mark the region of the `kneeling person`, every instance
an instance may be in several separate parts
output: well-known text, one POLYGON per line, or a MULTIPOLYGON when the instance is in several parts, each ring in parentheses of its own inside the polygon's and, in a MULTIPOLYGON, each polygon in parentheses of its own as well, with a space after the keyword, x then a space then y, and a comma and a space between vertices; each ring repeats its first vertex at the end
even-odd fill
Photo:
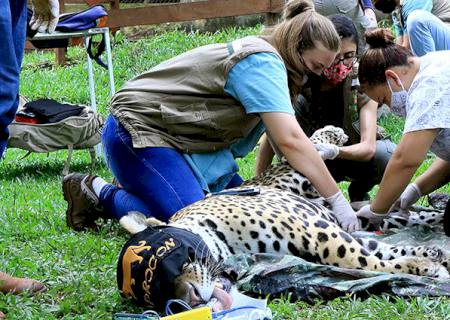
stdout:
MULTIPOLYGON (((355 84, 356 78, 352 76, 358 47, 358 38, 357 31, 352 21, 344 15, 334 15, 329 16, 342 40, 341 49, 332 66, 326 70, 319 76, 311 72, 308 75, 308 80, 294 107, 296 114, 297 120, 306 134, 310 136, 314 131, 328 125, 341 126, 349 137, 349 144, 339 148, 333 145, 325 144, 315 146, 327 160, 326 165, 336 181, 350 181, 349 194, 351 202, 369 200, 368 192, 381 181, 386 166, 396 145, 388 140, 377 125, 377 110, 378 104, 364 95, 358 93, 355 84)), ((258 174, 265 170, 271 163, 274 153, 269 139, 265 136, 262 140, 259 154, 257 158, 256 173, 258 174)))

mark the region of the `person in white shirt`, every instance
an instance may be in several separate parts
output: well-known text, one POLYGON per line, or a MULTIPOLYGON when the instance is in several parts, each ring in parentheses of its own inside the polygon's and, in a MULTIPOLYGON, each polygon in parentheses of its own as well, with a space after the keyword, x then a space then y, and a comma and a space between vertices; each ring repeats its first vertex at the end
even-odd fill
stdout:
POLYGON ((421 196, 429 193, 446 184, 450 181, 450 51, 438 51, 426 54, 422 57, 416 57, 408 49, 396 44, 392 33, 387 29, 377 29, 366 33, 366 40, 370 47, 361 58, 359 69, 359 77, 361 84, 361 90, 374 100, 380 103, 389 105, 393 113, 406 119, 403 135, 391 159, 388 164, 378 192, 371 205, 367 205, 358 211, 357 216, 366 218, 375 226, 381 222, 396 202, 405 213, 421 196), (430 151, 437 155, 433 163, 414 183, 410 183, 411 179, 430 151))

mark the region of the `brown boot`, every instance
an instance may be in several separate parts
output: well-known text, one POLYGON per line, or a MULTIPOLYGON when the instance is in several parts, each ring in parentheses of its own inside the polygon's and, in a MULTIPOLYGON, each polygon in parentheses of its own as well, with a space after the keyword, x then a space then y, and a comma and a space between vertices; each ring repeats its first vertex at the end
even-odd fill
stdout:
POLYGON ((103 210, 99 204, 99 200, 94 191, 92 184, 93 180, 97 177, 92 175, 77 173, 72 173, 64 177, 62 186, 64 198, 68 203, 68 207, 66 213, 66 222, 69 227, 77 231, 87 228, 96 228, 95 221, 102 216, 103 210))
POLYGON ((18 294, 26 291, 33 294, 47 290, 44 284, 35 280, 26 278, 18 278, 10 276, 6 273, 0 272, 0 292, 7 293, 11 293, 18 294))

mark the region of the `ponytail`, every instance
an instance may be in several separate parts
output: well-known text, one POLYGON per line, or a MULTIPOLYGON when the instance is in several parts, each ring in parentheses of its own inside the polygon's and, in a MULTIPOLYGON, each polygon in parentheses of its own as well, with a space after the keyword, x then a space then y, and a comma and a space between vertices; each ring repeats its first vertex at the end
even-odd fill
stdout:
POLYGON ((322 44, 326 49, 337 52, 340 47, 340 38, 331 21, 316 12, 312 2, 308 0, 289 0, 285 6, 282 15, 283 20, 277 25, 268 30, 269 41, 277 50, 281 56, 286 66, 288 74, 288 81, 291 98, 294 101, 300 92, 303 82, 305 71, 301 56, 302 52, 306 50, 315 48, 318 43, 322 44))

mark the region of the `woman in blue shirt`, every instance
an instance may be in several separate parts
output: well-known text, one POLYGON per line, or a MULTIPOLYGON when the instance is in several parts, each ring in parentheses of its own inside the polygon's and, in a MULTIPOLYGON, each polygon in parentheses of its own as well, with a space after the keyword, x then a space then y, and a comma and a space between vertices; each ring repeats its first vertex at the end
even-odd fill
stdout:
POLYGON ((296 121, 291 100, 297 96, 308 74, 319 74, 333 62, 340 46, 340 38, 329 20, 315 12, 310 2, 305 0, 291 0, 286 5, 283 15, 283 21, 261 37, 249 37, 226 44, 217 44, 197 48, 162 63, 149 71, 130 80, 113 98, 110 115, 103 131, 102 140, 108 165, 123 188, 107 184, 103 179, 89 175, 75 174, 64 177, 63 185, 64 197, 68 201, 67 222, 74 230, 92 226, 99 216, 122 219, 132 210, 167 221, 175 212, 188 205, 204 198, 205 193, 239 185, 242 180, 236 174, 238 168, 233 160, 250 152, 265 128, 278 148, 294 168, 303 173, 329 202, 338 221, 345 230, 353 231, 359 226, 356 216, 313 146, 296 121), (234 121, 234 117, 242 119, 243 123, 234 121))

